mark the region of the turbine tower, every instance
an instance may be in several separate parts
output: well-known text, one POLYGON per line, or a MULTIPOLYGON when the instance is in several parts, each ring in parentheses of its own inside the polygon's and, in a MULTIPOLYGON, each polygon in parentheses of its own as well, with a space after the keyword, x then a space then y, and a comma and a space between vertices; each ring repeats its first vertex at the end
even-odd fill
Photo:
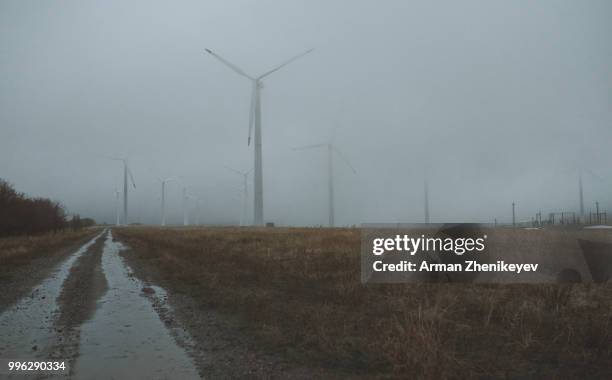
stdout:
POLYGON ((328 194, 328 219, 329 227, 334 227, 335 225, 334 191, 333 160, 335 152, 350 168, 356 175, 356 171, 345 156, 337 149, 333 143, 329 142, 329 143, 311 145, 294 148, 294 150, 303 150, 319 148, 326 148, 327 154, 327 160, 328 194))
POLYGON ((187 194, 187 197, 195 201, 196 203, 196 213, 195 222, 196 226, 200 225, 200 207, 202 200, 199 198, 193 195, 189 194, 187 194))
POLYGON ((187 211, 187 204, 188 200, 187 189, 186 185, 184 185, 183 188, 182 204, 183 214, 183 225, 188 227, 189 223, 187 211))
POLYGON ((120 192, 115 187, 115 211, 116 221, 115 225, 118 226, 120 225, 120 192))
POLYGON ((242 213, 240 223, 241 227, 247 225, 246 218, 247 218, 248 198, 248 175, 252 172, 253 168, 246 172, 237 170, 227 166, 225 168, 237 174, 242 176, 243 180, 243 186, 242 209, 242 213))
POLYGON ((128 175, 134 189, 136 187, 131 170, 130 170, 127 157, 123 158, 110 157, 109 159, 117 161, 122 161, 123 165, 123 175, 124 179, 123 188, 123 221, 124 225, 128 225, 128 175))
POLYGON ((261 116, 261 90, 263 86, 262 80, 266 77, 301 57, 311 52, 314 49, 310 49, 289 59, 276 67, 258 76, 254 77, 247 74, 242 70, 209 49, 205 49, 207 52, 238 74, 250 80, 252 84, 249 122, 248 145, 250 145, 251 139, 251 133, 254 126, 254 189, 254 224, 260 226, 264 224, 263 201, 263 180, 262 157, 261 116))
POLYGON ((158 180, 161 184, 161 226, 165 226, 166 224, 166 215, 165 194, 165 187, 166 183, 178 180, 174 177, 170 177, 165 179, 158 178, 158 180))

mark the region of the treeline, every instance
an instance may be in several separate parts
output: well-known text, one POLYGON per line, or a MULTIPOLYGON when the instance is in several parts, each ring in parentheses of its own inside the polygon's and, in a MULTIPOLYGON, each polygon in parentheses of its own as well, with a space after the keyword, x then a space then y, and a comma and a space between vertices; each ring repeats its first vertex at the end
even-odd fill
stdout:
POLYGON ((4 180, 0 179, 0 236, 31 234, 35 234, 49 232, 56 232, 66 229, 78 229, 96 224, 92 219, 85 218, 81 218, 77 215, 69 218, 61 204, 45 198, 30 198, 22 193, 18 193, 9 183, 4 180))

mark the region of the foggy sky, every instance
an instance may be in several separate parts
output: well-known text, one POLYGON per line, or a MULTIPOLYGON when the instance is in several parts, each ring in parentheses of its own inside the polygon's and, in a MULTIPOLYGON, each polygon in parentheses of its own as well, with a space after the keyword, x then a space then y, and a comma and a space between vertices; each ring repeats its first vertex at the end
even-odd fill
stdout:
MULTIPOLYGON (((335 160, 336 222, 339 226, 367 222, 423 222, 423 175, 429 173, 431 222, 511 220, 511 202, 516 201, 518 220, 528 220, 536 211, 578 211, 578 172, 586 167, 602 178, 584 172, 585 206, 588 211, 598 199, 604 208, 612 209, 612 3, 608 1, 356 1, 352 0, 198 1, 0 1, 0 176, 28 195, 49 197, 63 203, 70 212, 93 217, 100 222, 114 221, 114 189, 122 186, 122 165, 103 156, 129 156, 137 187, 130 194, 130 220, 158 224, 160 187, 156 177, 183 176, 189 192, 204 199, 201 220, 207 223, 236 223, 240 216, 241 178, 223 167, 247 170, 253 166, 253 147, 247 147, 248 115, 251 84, 203 52, 210 48, 254 76, 310 47, 315 51, 266 78, 262 95, 262 122, 265 220, 287 225, 315 225, 327 223, 326 157, 323 150, 293 151, 296 146, 327 142, 333 133, 335 143, 357 170, 356 176, 341 160, 335 160)), ((180 185, 168 184, 168 222, 181 223, 180 185)))

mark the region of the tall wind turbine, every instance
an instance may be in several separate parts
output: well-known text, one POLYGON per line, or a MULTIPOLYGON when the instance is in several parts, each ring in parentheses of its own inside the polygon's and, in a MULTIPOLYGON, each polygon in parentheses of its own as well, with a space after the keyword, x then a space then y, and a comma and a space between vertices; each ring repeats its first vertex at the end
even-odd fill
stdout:
POLYGON ((161 226, 165 226, 166 224, 166 214, 165 195, 165 184, 173 181, 177 181, 177 179, 173 177, 169 177, 164 179, 158 178, 158 180, 161 184, 161 226))
POLYGON ((328 209, 329 227, 334 227, 335 225, 334 191, 333 160, 335 152, 356 175, 356 171, 345 156, 336 148, 334 144, 330 142, 331 143, 317 144, 294 148, 294 150, 303 150, 321 148, 326 148, 327 153, 328 179, 328 209))
POLYGON ((115 195, 115 211, 116 221, 115 225, 118 226, 120 225, 120 192, 119 192, 116 187, 114 191, 115 195))
POLYGON ((254 77, 247 74, 242 70, 209 49, 205 49, 207 52, 238 74, 250 80, 252 84, 251 100, 249 122, 248 145, 250 145, 251 137, 251 132, 254 126, 255 131, 254 144, 254 224, 260 226, 264 224, 263 205, 263 180, 262 157, 261 117, 261 90, 263 86, 262 80, 266 77, 301 57, 311 52, 314 49, 310 49, 289 59, 276 67, 258 76, 254 77))
POLYGON ((252 172, 253 168, 248 171, 240 171, 227 166, 225 168, 237 174, 242 176, 243 182, 243 186, 242 209, 242 213, 240 223, 241 226, 245 226, 246 222, 248 203, 248 175, 252 172))
POLYGON ((109 159, 117 161, 122 161, 124 170, 123 173, 124 180, 123 189, 124 200, 123 201, 123 223, 128 226, 128 175, 134 189, 136 187, 131 170, 130 170, 127 157, 121 158, 109 157, 109 159))

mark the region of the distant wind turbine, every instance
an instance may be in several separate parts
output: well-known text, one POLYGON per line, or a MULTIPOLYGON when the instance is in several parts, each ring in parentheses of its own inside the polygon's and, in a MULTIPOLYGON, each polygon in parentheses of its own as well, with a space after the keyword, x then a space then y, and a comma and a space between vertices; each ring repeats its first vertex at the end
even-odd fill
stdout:
POLYGON ((203 201, 199 198, 191 194, 187 194, 187 198, 189 198, 195 201, 196 203, 196 212, 195 223, 196 225, 200 225, 200 206, 202 202, 203 201))
POLYGON ((187 210, 188 197, 187 192, 187 188, 185 184, 183 187, 182 205, 183 213, 183 225, 188 227, 189 223, 189 222, 187 210))
POLYGON ((566 170, 572 172, 573 176, 576 170, 578 173, 578 187, 579 203, 579 207, 580 219, 582 223, 586 222, 585 208, 584 203, 584 193, 583 184, 585 180, 589 183, 588 178, 594 179, 600 182, 607 182, 608 184, 612 184, 612 182, 603 178, 598 174, 591 169, 582 165, 578 169, 574 169, 566 170), (585 179, 584 173, 588 174, 585 179))
POLYGON ((115 195, 115 211, 116 221, 115 225, 118 226, 120 225, 120 192, 119 192, 116 187, 114 191, 115 195))
POLYGON ((227 166, 225 168, 237 174, 242 176, 243 182, 242 210, 241 220, 240 221, 240 225, 243 226, 247 225, 246 218, 247 218, 248 198, 248 178, 249 174, 254 170, 252 169, 245 171, 240 171, 227 166))
POLYGON ((123 201, 123 223, 128 226, 128 175, 134 189, 136 187, 131 170, 130 170, 127 157, 124 158, 108 157, 111 160, 122 161, 124 170, 123 173, 124 178, 123 191, 124 198, 123 201))
POLYGON ((252 83, 252 87, 250 111, 249 122, 248 145, 250 145, 251 137, 251 132, 254 126, 255 132, 254 141, 255 139, 254 160, 254 224, 260 226, 264 224, 263 205, 263 180, 262 157, 261 118, 261 88, 263 88, 262 80, 267 76, 273 73, 301 57, 311 52, 314 49, 310 49, 300 54, 295 56, 274 68, 256 77, 250 76, 236 66, 209 49, 205 49, 207 52, 238 74, 249 79, 252 83))
POLYGON ((166 213, 165 194, 165 184, 173 181, 177 181, 177 178, 171 177, 163 179, 159 178, 158 179, 158 180, 161 184, 161 226, 165 226, 166 224, 166 213))
POLYGON ((333 158, 335 153, 343 160, 352 171, 356 174, 356 171, 345 156, 336 148, 334 144, 330 142, 331 143, 316 144, 294 148, 294 150, 304 150, 320 148, 326 148, 327 152, 328 170, 328 209, 329 227, 334 227, 335 225, 334 191, 333 166, 333 158))

